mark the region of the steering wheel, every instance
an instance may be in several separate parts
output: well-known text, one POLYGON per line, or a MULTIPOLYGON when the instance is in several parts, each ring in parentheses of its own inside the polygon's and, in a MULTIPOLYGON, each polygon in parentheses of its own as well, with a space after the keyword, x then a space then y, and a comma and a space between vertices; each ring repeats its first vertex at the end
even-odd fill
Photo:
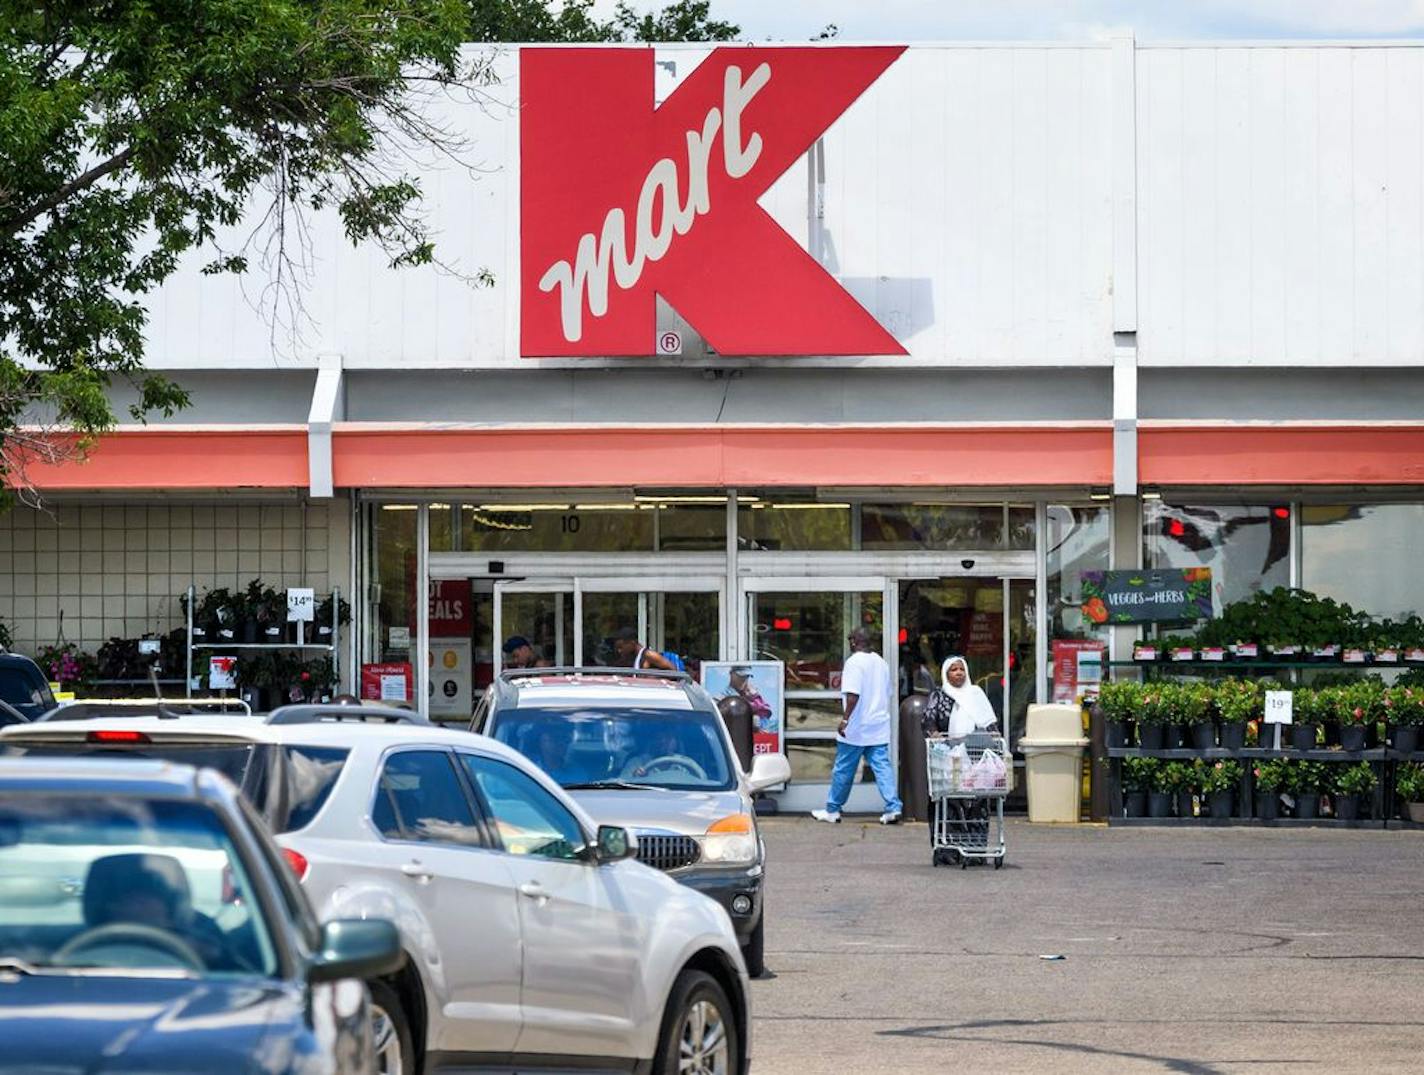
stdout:
POLYGON ((658 770, 671 769, 680 769, 697 779, 703 780, 707 779, 706 770, 692 758, 678 754, 666 754, 640 764, 631 764, 625 768, 623 776, 643 774, 648 775, 658 770))
POLYGON ((187 941, 162 929, 140 924, 119 922, 89 929, 71 939, 54 953, 51 961, 57 965, 84 965, 74 958, 86 950, 126 944, 160 950, 189 969, 199 972, 206 972, 206 964, 200 955, 187 941))

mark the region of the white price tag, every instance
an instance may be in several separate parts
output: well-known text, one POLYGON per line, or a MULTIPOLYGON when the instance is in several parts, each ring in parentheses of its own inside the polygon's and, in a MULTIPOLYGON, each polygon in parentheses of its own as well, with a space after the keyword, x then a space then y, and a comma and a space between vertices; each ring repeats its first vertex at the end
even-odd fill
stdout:
POLYGON ((314 588, 293 588, 287 589, 287 621, 292 622, 312 622, 314 618, 315 602, 314 588))
POLYGON ((1291 691, 1266 691, 1265 699, 1264 722, 1270 724, 1293 724, 1293 696, 1291 691))
POLYGON ((138 642, 138 651, 140 655, 157 655, 161 653, 161 640, 157 639, 140 639, 138 642))

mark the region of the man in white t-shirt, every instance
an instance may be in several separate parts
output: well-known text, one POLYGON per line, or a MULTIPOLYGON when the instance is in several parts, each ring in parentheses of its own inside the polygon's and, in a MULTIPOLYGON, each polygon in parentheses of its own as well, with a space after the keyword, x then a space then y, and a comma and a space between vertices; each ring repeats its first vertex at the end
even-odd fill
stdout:
POLYGON ((816 820, 832 823, 840 823, 842 807, 849 795, 863 756, 870 767, 885 808, 880 818, 882 824, 896 824, 902 816, 902 804, 897 794, 889 747, 892 726, 891 709, 893 694, 891 674, 887 662, 870 648, 869 634, 863 627, 856 627, 847 638, 852 651, 843 666, 842 681, 844 715, 838 727, 837 748, 826 809, 811 811, 816 820))

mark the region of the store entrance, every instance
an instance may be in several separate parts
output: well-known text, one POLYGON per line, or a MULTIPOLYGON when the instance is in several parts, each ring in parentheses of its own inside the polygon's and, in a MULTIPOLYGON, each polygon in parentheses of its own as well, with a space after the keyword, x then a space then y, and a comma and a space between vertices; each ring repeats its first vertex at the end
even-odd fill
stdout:
POLYGON ((613 640, 620 630, 631 627, 648 648, 676 656, 696 679, 702 661, 719 658, 724 634, 721 578, 575 578, 555 580, 511 580, 492 583, 488 632, 483 641, 489 655, 488 671, 476 688, 481 688, 504 667, 503 642, 516 637, 528 640, 535 662, 552 667, 616 666, 619 662, 613 650, 613 640))

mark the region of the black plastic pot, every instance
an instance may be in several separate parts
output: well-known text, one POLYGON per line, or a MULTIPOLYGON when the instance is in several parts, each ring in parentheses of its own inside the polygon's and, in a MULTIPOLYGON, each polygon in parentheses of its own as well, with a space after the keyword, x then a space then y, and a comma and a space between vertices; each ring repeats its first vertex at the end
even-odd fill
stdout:
POLYGON ((1209 721, 1203 721, 1187 726, 1190 730, 1192 748, 1199 750, 1210 750, 1216 746, 1215 725, 1209 721))
POLYGON ((1340 820, 1359 820, 1359 796, 1351 794, 1337 794, 1333 800, 1335 817, 1340 820))
POLYGON ((1341 747, 1347 751, 1357 751, 1365 749, 1366 735, 1366 729, 1364 725, 1342 725, 1340 732, 1340 739, 1341 747))
POLYGON ((1294 817, 1298 819, 1315 819, 1319 817, 1319 807, 1320 797, 1318 793, 1295 794, 1295 802, 1294 817))
POLYGON ((259 639, 259 625, 254 618, 243 621, 241 628, 241 642, 247 644, 256 643, 259 639))
POLYGON ((1390 742, 1395 750, 1404 753, 1412 753, 1418 749, 1418 726, 1412 725, 1391 725, 1390 730, 1390 742))
POLYGON ((1213 791, 1209 795, 1210 816, 1215 819, 1228 819, 1233 816, 1235 803, 1235 792, 1231 790, 1213 791))
POLYGON ((1184 749, 1191 740, 1190 733, 1187 726, 1182 724, 1168 724, 1166 728, 1166 737, 1165 744, 1168 749, 1184 749))
POLYGON ((1257 791, 1255 816, 1264 820, 1276 820, 1279 816, 1279 794, 1275 792, 1257 791))
POLYGON ((1238 722, 1223 722, 1218 725, 1218 734, 1220 746, 1224 749, 1239 750, 1244 748, 1245 742, 1246 724, 1238 722))
POLYGON ((1316 742, 1316 726, 1312 724, 1291 724, 1290 729, 1290 745, 1293 750, 1310 750, 1315 748, 1316 742))
POLYGON ((1128 722, 1119 720, 1110 720, 1106 724, 1107 747, 1112 748, 1119 748, 1126 747, 1128 742, 1128 722))
POLYGON ((1137 734, 1140 748, 1144 750, 1159 750, 1164 749, 1165 737, 1165 726, 1160 724, 1138 722, 1137 727, 1137 734))
POLYGON ((1144 791, 1128 791, 1124 795, 1125 814, 1129 817, 1142 817, 1147 816, 1147 801, 1148 793, 1144 791))
POLYGON ((1171 816, 1172 811, 1173 793, 1152 791, 1147 794, 1147 802, 1148 816, 1155 818, 1165 818, 1171 816))
POLYGON ((1190 790, 1177 791, 1177 815, 1182 818, 1194 818, 1193 794, 1190 790))

